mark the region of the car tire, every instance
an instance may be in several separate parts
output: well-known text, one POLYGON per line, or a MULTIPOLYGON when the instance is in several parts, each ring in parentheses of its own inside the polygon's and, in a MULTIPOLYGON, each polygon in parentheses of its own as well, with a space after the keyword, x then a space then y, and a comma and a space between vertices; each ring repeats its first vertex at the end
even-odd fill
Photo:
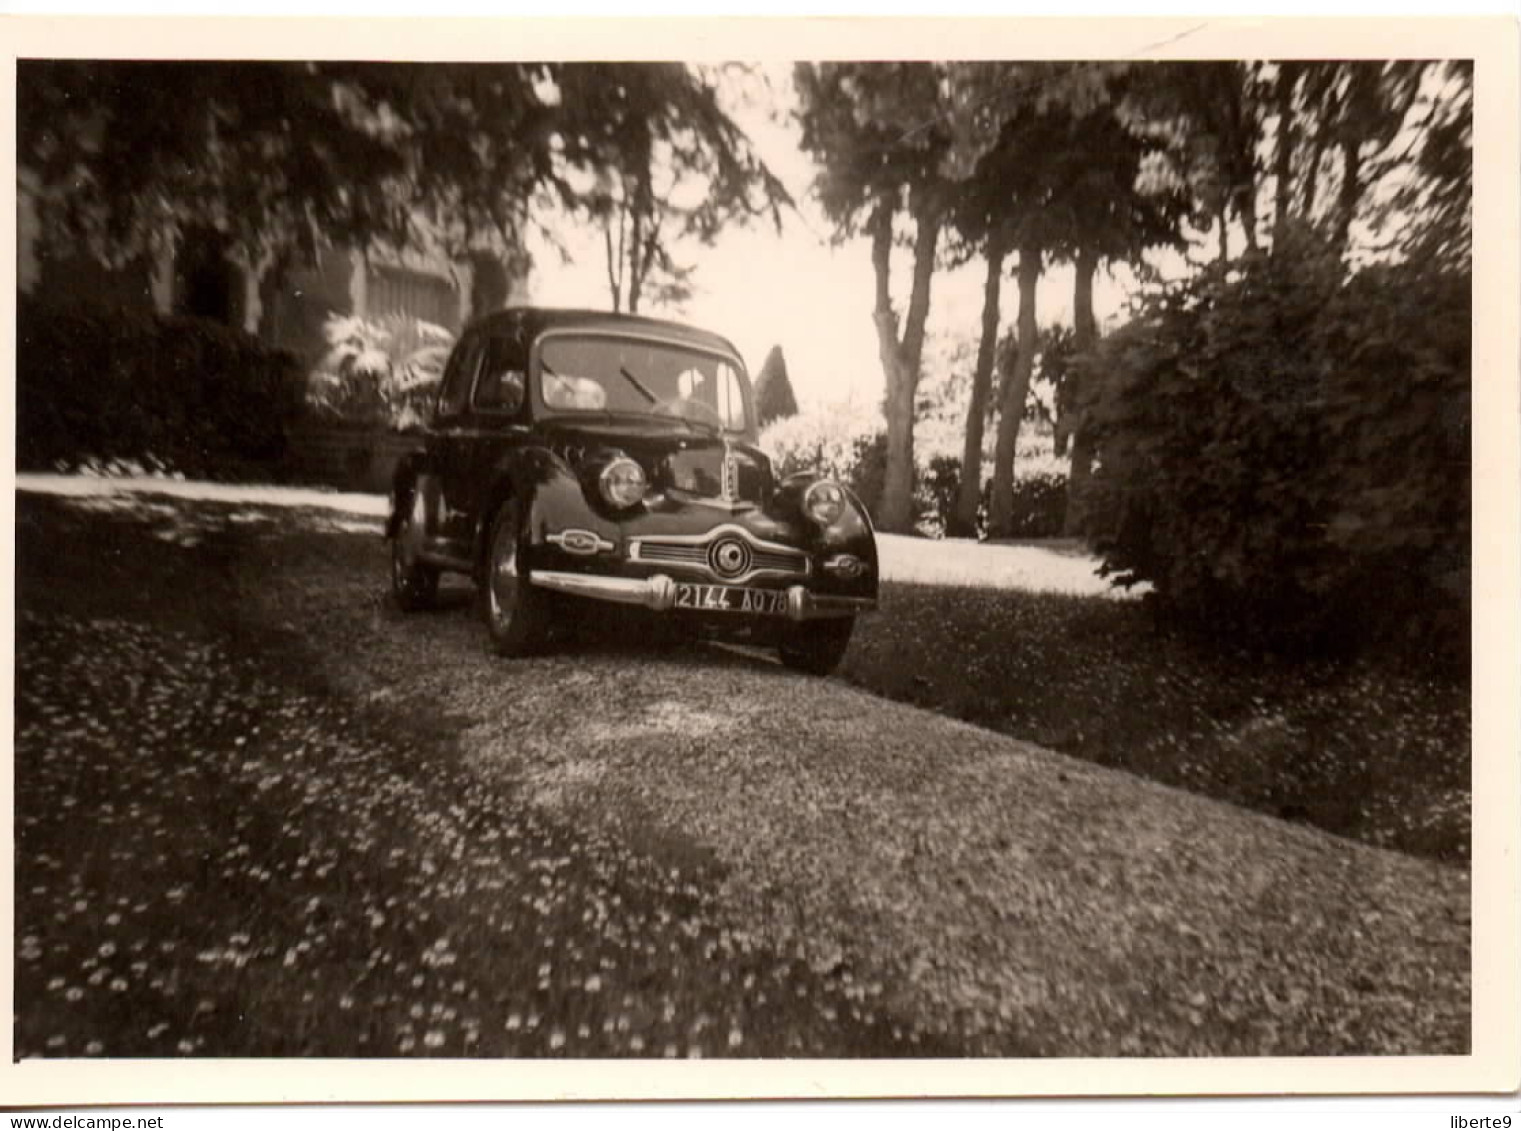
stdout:
POLYGON ((778 649, 782 663, 791 669, 819 676, 828 675, 837 667, 845 655, 855 623, 854 615, 816 620, 789 627, 787 635, 778 649))
POLYGON ((391 540, 391 583, 393 599, 401 611, 409 613, 431 609, 436 603, 440 574, 439 569, 421 560, 420 553, 422 537, 418 501, 422 497, 415 493, 407 502, 408 509, 399 516, 396 530, 391 540))
POLYGON ((500 506, 492 520, 480 588, 481 608, 493 650, 500 656, 515 657, 529 655, 541 648, 548 634, 549 623, 547 595, 534 587, 519 572, 521 537, 519 510, 515 500, 509 499, 500 506))

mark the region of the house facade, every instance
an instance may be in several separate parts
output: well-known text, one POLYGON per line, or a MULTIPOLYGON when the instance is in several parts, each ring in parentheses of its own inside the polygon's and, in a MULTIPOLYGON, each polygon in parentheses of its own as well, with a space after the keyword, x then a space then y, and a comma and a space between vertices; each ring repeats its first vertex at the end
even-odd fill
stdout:
POLYGON ((510 256, 508 263, 480 252, 462 260, 440 254, 331 245, 320 250, 313 262, 272 274, 249 269, 218 232, 188 231, 171 247, 118 264, 106 264, 84 251, 61 251, 43 239, 36 177, 24 168, 18 172, 18 289, 24 294, 43 296, 52 301, 150 313, 195 315, 242 329, 313 363, 327 350, 323 326, 332 315, 356 315, 369 318, 402 315, 416 317, 455 332, 474 314, 529 299, 526 255, 510 256))

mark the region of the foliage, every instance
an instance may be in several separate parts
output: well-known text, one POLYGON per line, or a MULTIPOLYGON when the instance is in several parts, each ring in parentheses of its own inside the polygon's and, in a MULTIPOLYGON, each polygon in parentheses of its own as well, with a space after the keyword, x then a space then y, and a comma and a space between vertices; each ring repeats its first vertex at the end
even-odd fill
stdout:
POLYGON ((776 474, 780 477, 815 468, 835 477, 843 476, 853 460, 857 442, 878 432, 882 426, 880 414, 870 409, 848 404, 830 406, 773 421, 761 432, 760 445, 771 457, 776 474))
POLYGON ((157 317, 91 309, 59 309, 23 297, 17 320, 17 464, 27 470, 75 469, 94 463, 126 462, 198 476, 225 478, 255 467, 267 470, 283 456, 287 433, 299 410, 300 382, 297 359, 218 324, 187 317, 157 317))
POLYGON ((837 406, 820 412, 791 416, 773 423, 762 435, 761 443, 772 459, 777 477, 815 470, 841 482, 857 495, 875 521, 881 509, 886 463, 886 440, 878 415, 837 406))
POLYGON ((372 320, 350 315, 332 315, 323 328, 330 349, 308 380, 305 403, 316 415, 355 424, 380 425, 399 430, 422 425, 437 391, 454 339, 447 329, 407 315, 388 315, 372 320))
POLYGON ((719 74, 681 63, 564 64, 556 73, 568 131, 576 137, 594 176, 589 188, 574 194, 576 204, 602 228, 612 309, 638 313, 643 298, 676 307, 690 297, 692 267, 677 263, 672 250, 683 239, 710 244, 725 227, 767 215, 779 225, 781 206, 792 204, 788 192, 753 150, 746 136, 721 106, 719 74))
POLYGON ((760 426, 764 428, 776 421, 798 415, 798 406, 791 386, 784 355, 780 346, 775 344, 768 353, 754 384, 754 394, 760 426))
POLYGON ((389 183, 404 172, 403 152, 367 122, 375 109, 359 88, 330 67, 291 62, 135 61, 130 60, 26 60, 18 66, 18 158, 41 179, 44 228, 59 242, 82 242, 103 262, 121 262, 193 228, 208 228, 229 235, 249 263, 285 250, 314 251, 322 237, 362 240, 396 232, 397 220, 389 183))
POLYGON ((1164 611, 1217 634, 1239 633, 1280 646, 1324 648, 1351 646, 1407 629, 1466 655, 1469 528, 1470 295, 1468 275, 1432 272, 1423 263, 1383 266, 1348 277, 1336 251, 1312 236, 1152 296, 1135 321, 1101 347, 1110 380, 1096 411, 1103 475, 1121 488, 1117 530, 1104 547, 1106 568, 1121 585, 1149 580, 1164 611))
MULTIPOLYGON (((711 84, 680 64, 429 63, 238 61, 28 60, 18 70, 18 162, 37 176, 45 240, 63 247, 83 243, 96 258, 115 265, 175 245, 191 230, 216 231, 241 263, 259 270, 311 257, 324 243, 384 244, 461 256, 476 250, 504 257, 520 247, 532 202, 542 196, 601 215, 614 206, 607 186, 639 179, 632 203, 649 215, 649 157, 671 162, 698 184, 679 207, 681 230, 705 240, 736 214, 775 208, 787 195, 750 151, 743 135, 718 107, 711 84)), ((637 243, 641 266, 664 255, 662 236, 646 228, 637 243)))
POLYGON ((801 471, 817 471, 841 482, 857 495, 875 521, 881 509, 886 463, 886 439, 878 414, 856 410, 849 406, 836 406, 822 411, 796 415, 775 422, 761 435, 761 443, 772 459, 775 472, 779 478, 801 471))
POLYGON ((949 91, 942 68, 926 62, 797 64, 794 75, 801 106, 802 146, 821 162, 815 189, 839 239, 869 233, 874 279, 873 321, 884 378, 887 447, 880 526, 892 532, 912 529, 915 407, 938 242, 945 219, 946 186, 938 170, 950 140, 941 118, 949 91), (911 284, 902 317, 894 303, 891 273, 896 221, 901 211, 913 226, 911 284))
MULTIPOLYGON (((802 414, 773 423, 760 438, 779 476, 815 469, 846 484, 861 500, 875 519, 880 510, 886 463, 886 439, 878 416, 839 408, 802 414)), ((1013 537, 1040 538, 1060 535, 1065 505, 1066 463, 1052 455, 1049 434, 1032 431, 1019 450, 1013 537)), ((916 467, 912 532, 935 539, 946 535, 959 486, 960 458, 948 453, 926 453, 926 461, 916 467)), ((976 536, 986 537, 988 487, 985 483, 976 536)))
MULTIPOLYGON (((1038 539, 1057 537, 1063 533, 1067 501, 1067 472, 1060 460, 1044 460, 1032 466, 1016 462, 1013 484, 1011 516, 1005 538, 1038 539)), ((932 458, 921 481, 920 494, 927 504, 927 513, 921 520, 921 529, 935 536, 943 536, 952 529, 951 521, 960 487, 961 460, 940 455, 932 458)), ((988 537, 992 482, 986 479, 982 484, 975 528, 970 533, 981 540, 988 537)))

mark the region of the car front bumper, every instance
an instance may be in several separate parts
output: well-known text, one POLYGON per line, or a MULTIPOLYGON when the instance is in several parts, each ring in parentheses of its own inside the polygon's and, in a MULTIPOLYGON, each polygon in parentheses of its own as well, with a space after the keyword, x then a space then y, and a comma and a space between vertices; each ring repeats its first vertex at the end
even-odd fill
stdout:
MULTIPOLYGON (((663 573, 641 579, 556 571, 534 570, 529 575, 529 582, 538 587, 577 596, 643 607, 658 611, 668 611, 674 608, 676 596, 676 581, 663 573)), ((786 619, 797 622, 847 616, 876 609, 874 598, 816 594, 801 585, 787 587, 786 619)))

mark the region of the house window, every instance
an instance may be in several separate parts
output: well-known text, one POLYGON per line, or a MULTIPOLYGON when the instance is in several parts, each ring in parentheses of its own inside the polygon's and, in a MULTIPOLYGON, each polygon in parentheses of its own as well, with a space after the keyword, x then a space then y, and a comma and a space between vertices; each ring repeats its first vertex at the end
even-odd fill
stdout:
POLYGON ((460 305, 458 293, 450 279, 420 271, 391 267, 374 267, 368 280, 366 305, 369 316, 404 315, 451 329, 457 325, 460 305))

